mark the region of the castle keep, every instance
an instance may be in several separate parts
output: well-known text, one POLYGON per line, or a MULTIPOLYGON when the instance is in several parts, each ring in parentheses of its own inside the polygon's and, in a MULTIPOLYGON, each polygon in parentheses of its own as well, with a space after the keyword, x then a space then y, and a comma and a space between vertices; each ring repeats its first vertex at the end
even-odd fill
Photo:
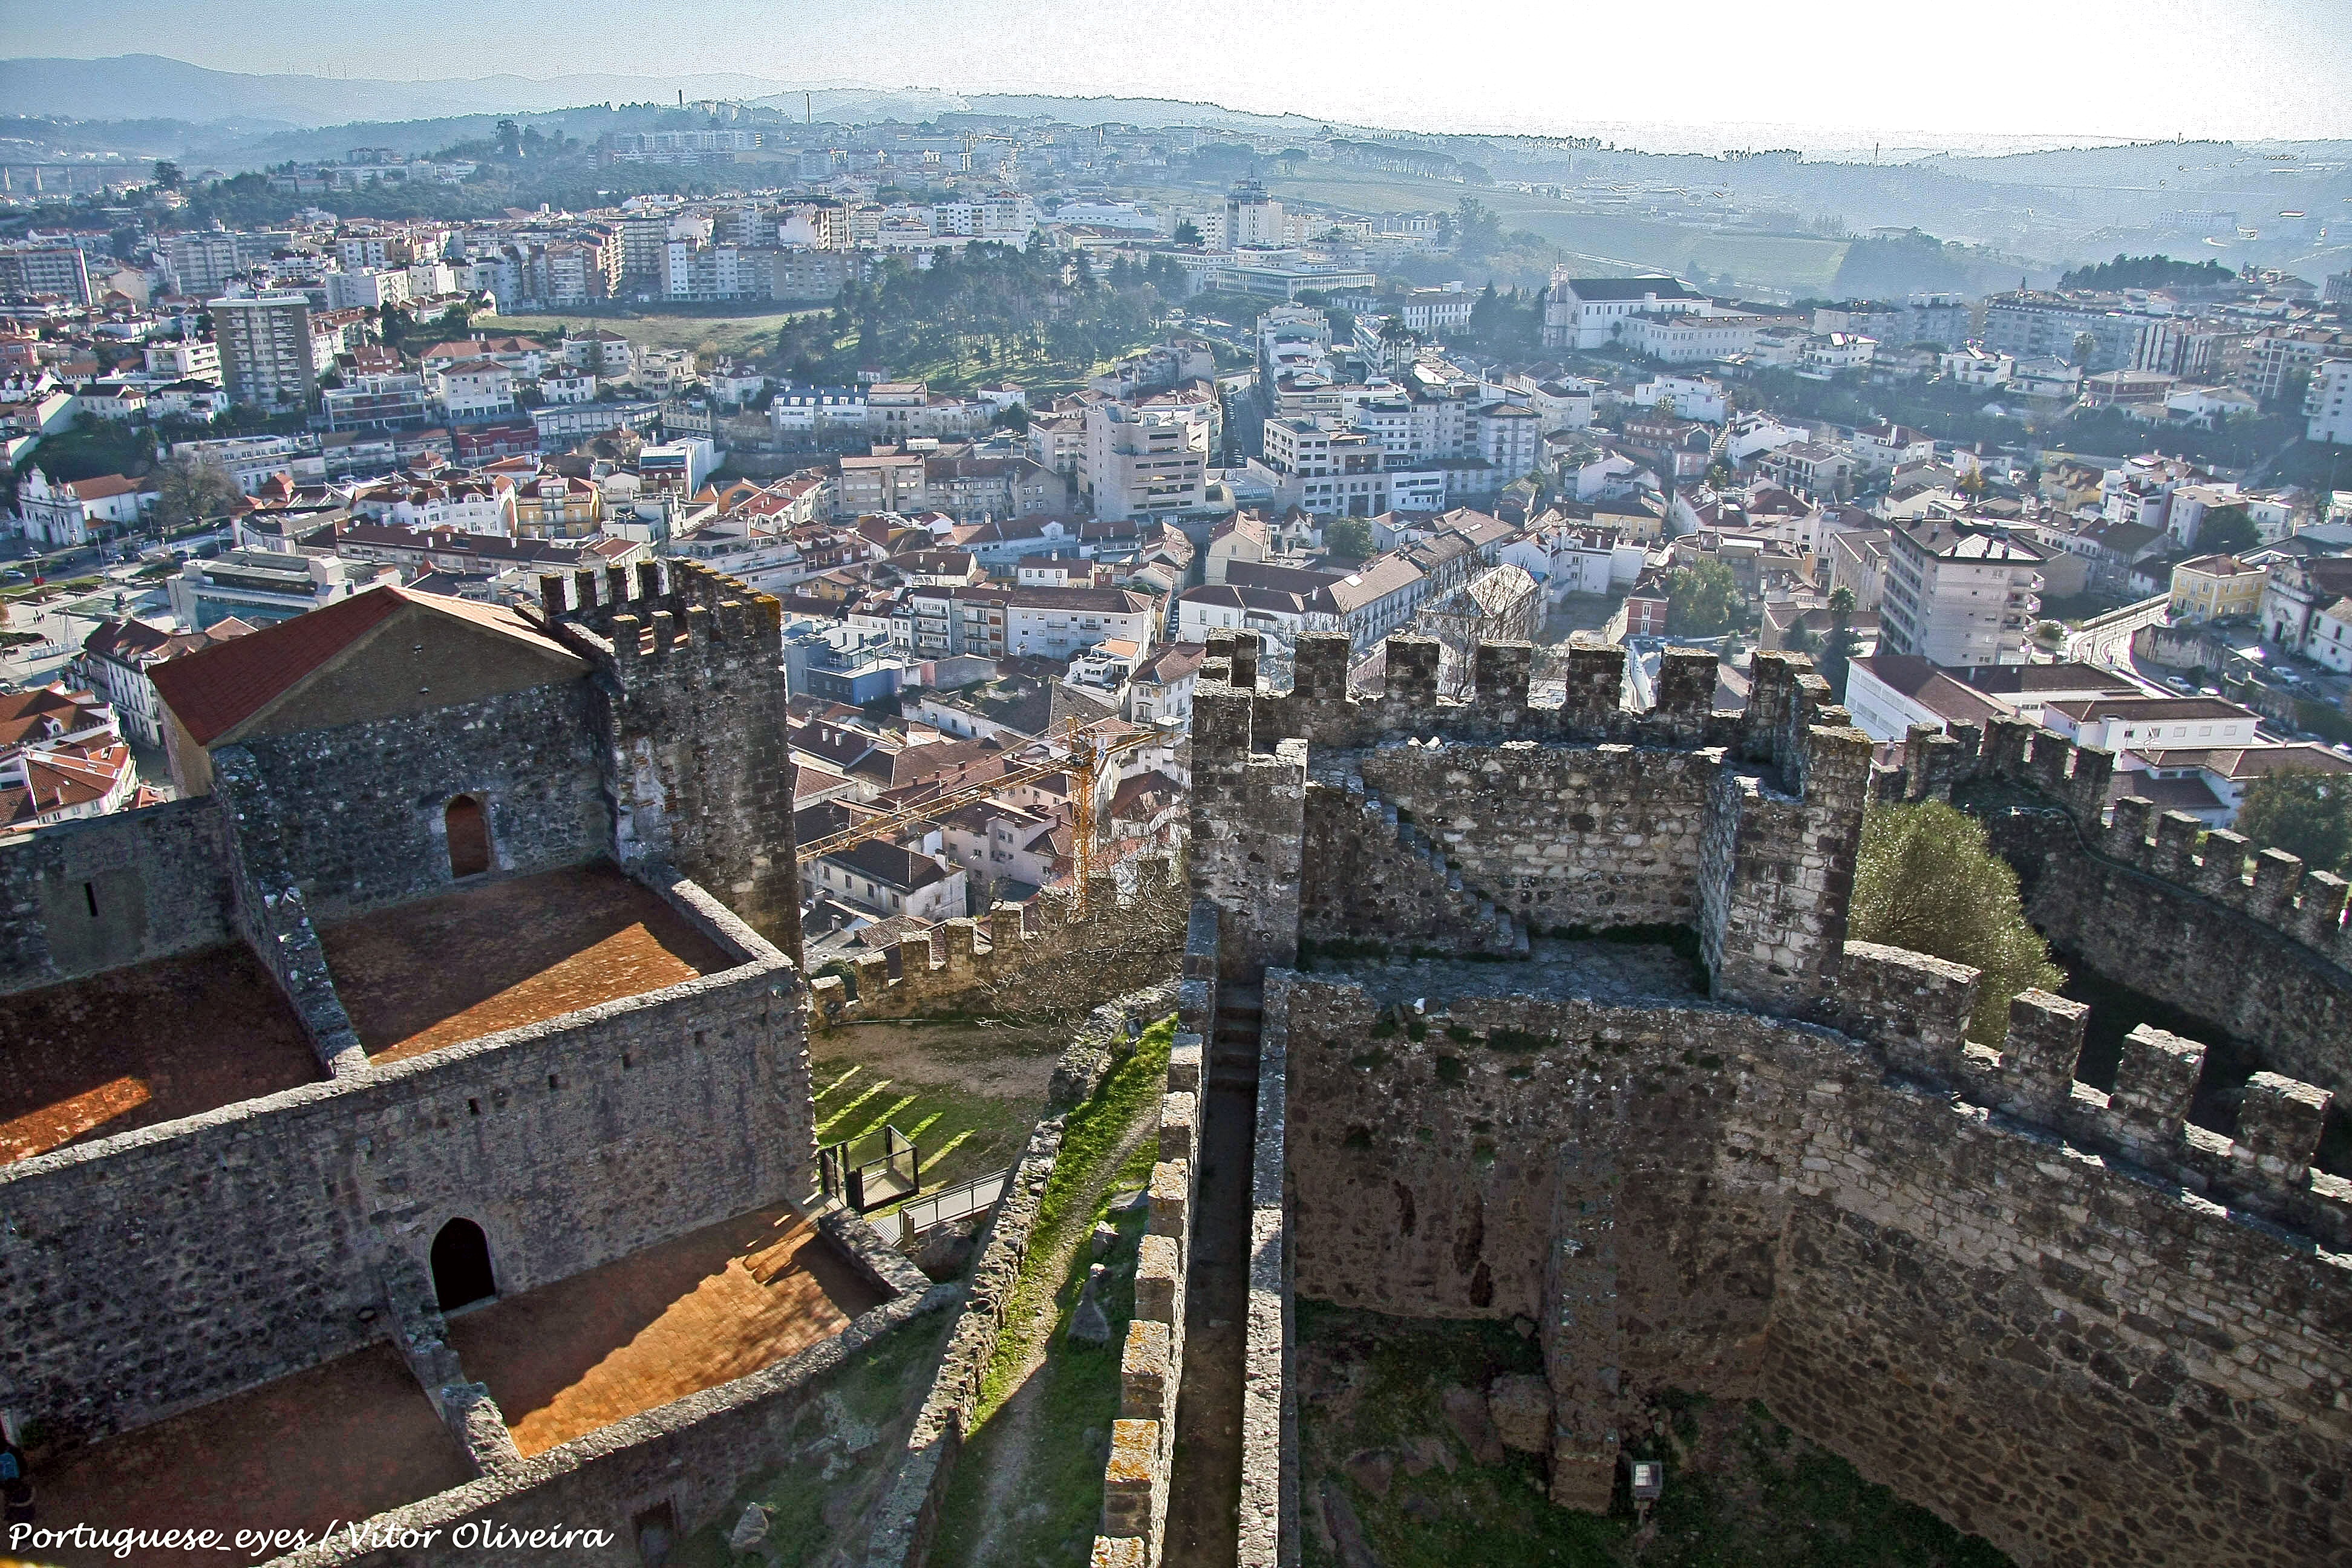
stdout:
MULTIPOLYGON (((1345 639, 1301 637, 1292 691, 1262 689, 1253 637, 1216 639, 1195 697, 1192 875, 1205 936, 1188 963, 1186 1017, 1229 1061, 1250 1041, 1255 1082, 1203 1102, 1203 1142, 1215 1146, 1221 1115, 1252 1117, 1256 1163, 1236 1212, 1248 1258, 1239 1561, 1296 1561, 1303 1510, 1290 1339, 1296 1294, 1412 1317, 1532 1321, 1551 1393, 1550 1493, 1564 1507, 1605 1509, 1629 1434, 1666 1388, 1763 1400, 1801 1433, 2025 1563, 2315 1563, 2352 1552, 2352 1184, 2312 1167, 2332 1098, 2352 1080, 2343 884, 2272 852, 2244 879, 2242 843, 2214 834, 2200 863, 2191 829, 2128 798, 2105 820, 2106 758, 2013 725, 1912 744, 1907 772, 1873 771, 1868 744, 1802 659, 1761 654, 1745 713, 1711 712, 1712 656, 1668 651, 1652 711, 1621 707, 1622 648, 1574 647, 1563 697, 1531 700, 1525 646, 1481 647, 1470 700, 1440 700, 1434 643, 1391 637, 1381 694, 1349 690, 1345 639), (1995 837, 2022 868, 2032 915, 2095 964, 2139 946, 2119 976, 2230 1031, 2270 1068, 2229 1086, 2226 1131, 2191 1122, 2206 1047, 2143 1026, 2104 1089, 2078 1079, 2087 1009, 2038 991, 2012 1001, 2004 1041, 1964 1039, 1981 977, 1962 965, 1849 940, 1846 916, 1866 803, 1950 794, 1957 784, 2006 796, 1995 837)), ((1149 1531, 1108 1527, 1097 1561, 1154 1561, 1149 1531)), ((1184 1504, 1182 1448, 1154 1479, 1184 1504)), ((1223 1199, 1203 1186, 1202 1235, 1223 1199)))
MULTIPOLYGON (((681 1468, 689 1426, 604 1444, 603 1466, 520 1454, 468 1344, 497 1363, 499 1339, 458 1332, 457 1309, 553 1287, 748 1216, 782 1231, 810 1188, 814 1143, 796 938, 789 760, 776 603, 691 564, 548 580, 538 615, 382 588, 158 669, 184 801, 36 833, 0 850, 0 1031, 7 1056, 0 1133, 0 1405, 33 1453, 49 1518, 70 1518, 77 1485, 117 1505, 104 1456, 194 1410, 215 1443, 294 1377, 340 1390, 385 1355, 400 1382, 376 1415, 415 1486, 338 1499, 359 1518, 445 1487, 562 1479, 545 1505, 670 1531, 724 1503, 736 1469, 761 1458, 740 1414, 716 1413, 703 1433, 740 1458, 681 1468)), ((795 1275, 815 1340, 870 1309, 896 1321, 913 1307, 905 1267, 794 1230, 761 1276, 795 1275)), ((782 1398, 751 1377, 730 1401, 782 1398)))

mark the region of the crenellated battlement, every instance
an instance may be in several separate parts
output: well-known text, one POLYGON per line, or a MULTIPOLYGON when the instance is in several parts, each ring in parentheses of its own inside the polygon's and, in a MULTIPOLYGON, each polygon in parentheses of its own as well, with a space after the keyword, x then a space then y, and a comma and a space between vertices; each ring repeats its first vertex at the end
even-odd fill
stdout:
POLYGON ((1879 1048, 1895 1071, 1929 1082, 2079 1146, 2114 1155, 2199 1194, 2281 1223, 2339 1249, 2352 1242, 2352 1183, 2313 1170, 2332 1097, 2327 1089, 2274 1073, 2260 1072, 2242 1087, 2234 1137, 2193 1124, 2189 1118, 2207 1067, 2207 1047, 2143 1024, 2126 1038, 2111 1089, 2102 1090, 2077 1078, 2090 1010, 2083 1004, 2035 989, 2011 1000, 2005 1039, 1998 1051, 1966 1041, 1962 1033, 1979 1001, 1979 971, 1915 952, 1867 943, 1848 943, 1841 981, 1839 1027, 1879 1048))
POLYGON ((743 658, 781 655, 781 602, 700 563, 670 559, 541 575, 541 615, 552 634, 625 685, 651 677, 721 665, 743 658))
MULTIPOLYGON (((1086 923, 1075 889, 1043 889, 1030 906, 999 901, 983 919, 958 918, 858 958, 852 966, 851 984, 834 973, 817 977, 810 984, 809 1026, 820 1031, 851 1023, 988 1009, 1000 989, 1066 958, 1086 923)), ((1087 890, 1086 904, 1094 910, 1167 904, 1173 899, 1177 875, 1175 861, 1160 855, 1137 859, 1133 886, 1123 894, 1114 875, 1096 874, 1087 890)))
POLYGON ((2332 873, 2309 868, 2295 856, 2273 847, 2259 847, 2234 831, 2207 829, 2195 816, 2161 811, 2146 797, 2127 795, 2111 801, 2116 755, 2018 721, 1997 718, 1986 729, 1957 725, 1948 735, 1917 725, 1907 735, 1904 766, 1874 770, 1873 798, 1889 801, 1949 798, 1954 785, 1971 781, 2000 782, 2031 787, 2066 812, 2089 851, 2120 866, 2168 882, 2259 923, 2320 957, 2352 971, 2352 931, 2345 921, 2348 883, 2332 873))

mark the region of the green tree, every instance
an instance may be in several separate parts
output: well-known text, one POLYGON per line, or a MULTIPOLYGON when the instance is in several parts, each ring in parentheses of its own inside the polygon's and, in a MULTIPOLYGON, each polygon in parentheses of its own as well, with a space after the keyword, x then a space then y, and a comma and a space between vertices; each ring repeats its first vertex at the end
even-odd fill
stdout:
POLYGON ((1502 233, 1499 219, 1495 211, 1475 197, 1465 196, 1457 205, 1453 216, 1454 249, 1458 257, 1474 260, 1491 257, 1501 246, 1502 233))
POLYGON ((2200 520, 2195 541, 2195 549, 2203 553, 2239 554, 2258 547, 2261 542, 2259 531, 2243 506, 2230 505, 2208 509, 2200 520))
POLYGON ((2246 791, 2235 828, 2257 847, 2276 847, 2303 859, 2309 869, 2352 875, 2352 774, 2284 769, 2258 778, 2246 791))
POLYGON ((1978 1005, 1966 1030, 1969 1038, 1995 1047, 2004 1038, 2009 1002, 2027 989, 2056 990, 2066 975, 2051 961, 2046 942, 2024 918, 2015 872, 1993 851, 1982 823, 1940 801, 1873 807, 1865 816, 1850 910, 1849 938, 1901 948, 1978 968, 1982 973, 1978 1005))
POLYGON ((1357 561, 1368 559, 1375 552, 1375 541, 1370 524, 1367 520, 1354 517, 1336 518, 1323 527, 1324 542, 1330 554, 1335 557, 1357 561))
POLYGON ((153 164, 152 176, 154 184, 166 191, 178 190, 184 183, 184 175, 181 166, 175 162, 169 160, 160 160, 153 164))
POLYGON ((1851 590, 1842 585, 1832 592, 1827 604, 1832 615, 1832 626, 1816 662, 1818 669, 1839 701, 1843 702, 1851 659, 1859 645, 1851 623, 1856 599, 1851 590))
POLYGON ((1177 224, 1172 236, 1173 244, 1181 247, 1200 247, 1203 242, 1203 236, 1198 226, 1189 218, 1177 224))
POLYGON ((1749 623, 1746 598, 1729 567, 1719 562, 1701 560, 1689 566, 1677 568, 1668 575, 1668 629, 1675 634, 1694 637, 1714 636, 1735 630, 1749 623))
POLYGON ((158 497, 152 514, 155 526, 163 531, 226 514, 241 497, 239 485, 215 456, 189 454, 173 458, 164 463, 158 473, 158 497))

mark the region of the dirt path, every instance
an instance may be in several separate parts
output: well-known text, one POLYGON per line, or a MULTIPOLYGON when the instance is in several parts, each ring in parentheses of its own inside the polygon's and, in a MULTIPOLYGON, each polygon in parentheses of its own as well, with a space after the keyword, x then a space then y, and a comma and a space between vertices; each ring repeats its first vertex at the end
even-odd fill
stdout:
POLYGON ((982 1518, 984 1522, 965 1560, 970 1568, 983 1568, 994 1561, 1003 1527, 1019 1512, 1043 1382, 1037 1375, 1052 1349, 1052 1336, 1059 1319, 1057 1300, 1074 1255, 1093 1235, 1092 1216, 1117 1173, 1146 1138, 1157 1135, 1160 1098, 1150 1097, 1120 1140, 1090 1175, 1085 1187, 1064 1212, 1064 1221, 1045 1251, 1030 1258, 1031 1279, 1052 1286, 1026 1302, 1026 1316, 1017 1322, 1009 1317, 1003 1334, 1021 1341, 1023 1358, 1016 1375, 1019 1387, 987 1421, 995 1430, 989 1445, 992 1468, 982 1518))

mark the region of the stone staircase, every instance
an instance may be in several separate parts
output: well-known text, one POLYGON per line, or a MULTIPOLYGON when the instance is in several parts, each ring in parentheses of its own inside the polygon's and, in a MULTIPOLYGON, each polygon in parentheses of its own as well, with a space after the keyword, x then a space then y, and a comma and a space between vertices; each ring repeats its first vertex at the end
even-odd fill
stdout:
POLYGON ((1529 952, 1528 932, 1510 913, 1477 889, 1466 885, 1461 873, 1436 841, 1404 816, 1398 806, 1368 787, 1361 775, 1350 773, 1344 782, 1350 798, 1356 801, 1375 842, 1382 836, 1391 838, 1408 860, 1425 869, 1443 889, 1442 902, 1451 909, 1455 921, 1471 933, 1474 951, 1523 957, 1529 952))
POLYGON ((1222 991, 1206 1062, 1208 1084, 1211 1089, 1245 1089, 1255 1096, 1258 1071, 1258 1047, 1263 1016, 1260 989, 1256 986, 1227 985, 1222 991))

